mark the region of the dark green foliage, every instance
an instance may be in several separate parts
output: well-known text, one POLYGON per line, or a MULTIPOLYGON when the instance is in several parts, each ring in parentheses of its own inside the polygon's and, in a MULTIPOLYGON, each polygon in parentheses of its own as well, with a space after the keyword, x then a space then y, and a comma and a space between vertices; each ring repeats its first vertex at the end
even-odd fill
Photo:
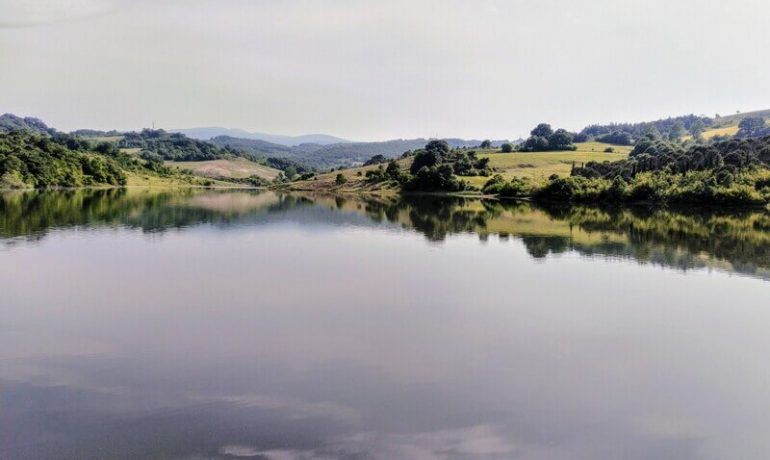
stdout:
POLYGON ((576 148, 573 143, 576 135, 563 129, 552 130, 551 126, 545 123, 541 123, 531 131, 531 137, 526 140, 520 147, 520 151, 529 152, 556 151, 575 150, 576 148))
POLYGON ((425 151, 434 152, 441 156, 446 154, 450 151, 450 147, 447 141, 443 140, 431 140, 425 145, 424 149, 425 151))
POLYGON ((739 124, 739 129, 743 131, 754 131, 758 129, 764 128, 765 124, 764 118, 760 116, 756 117, 747 117, 742 119, 739 124))
POLYGON ((410 168, 411 177, 402 177, 398 180, 403 183, 404 189, 414 191, 454 191, 465 190, 469 188, 465 182, 459 180, 454 176, 486 176, 490 174, 489 158, 478 158, 474 150, 459 149, 451 150, 446 141, 435 140, 428 143, 424 148, 413 153, 413 162, 410 168))
POLYGON ((315 172, 306 172, 308 173, 303 173, 299 178, 299 180, 306 181, 304 180, 309 180, 315 177, 315 172))
POLYGON ((293 167, 287 167, 283 172, 287 179, 292 180, 298 175, 297 170, 293 167))
POLYGON ((19 117, 9 113, 0 115, 0 132, 21 131, 27 131, 34 134, 52 135, 56 134, 56 130, 47 126, 44 122, 36 118, 30 117, 19 117))
POLYGON ((84 138, 101 137, 115 137, 120 136, 123 134, 116 130, 105 131, 101 130, 89 129, 80 129, 70 132, 71 135, 84 138))
POLYGON ((386 178, 385 170, 381 164, 378 168, 366 171, 365 176, 368 182, 376 183, 383 182, 386 178))
POLYGON ((401 180, 401 172, 400 167, 396 161, 391 160, 388 165, 385 171, 386 176, 391 179, 396 180, 401 180))
POLYGON ((735 137, 742 138, 753 138, 770 136, 770 128, 766 126, 764 118, 760 116, 750 117, 743 118, 739 124, 739 130, 735 137))
POLYGON ((162 175, 169 175, 173 173, 173 172, 169 167, 165 165, 164 161, 158 154, 148 151, 143 151, 140 153, 140 157, 145 160, 144 167, 149 170, 162 175))
POLYGON ((485 176, 489 175, 489 159, 485 158, 479 159, 476 155, 476 151, 455 151, 445 156, 444 160, 452 164, 454 174, 461 176, 485 176))
POLYGON ((729 187, 733 184, 734 180, 734 176, 729 170, 725 169, 720 169, 717 173, 715 177, 716 183, 722 186, 729 187))
POLYGON ((706 126, 704 122, 700 119, 695 119, 690 126, 688 130, 692 137, 696 139, 700 139, 702 133, 706 126))
POLYGON ((510 143, 503 143, 501 146, 501 151, 504 153, 509 153, 513 151, 513 145, 510 143))
POLYGON ((573 149, 573 138, 572 134, 563 129, 557 129, 552 135, 548 137, 548 146, 549 150, 560 151, 573 149))
POLYGON ((480 144, 480 148, 485 149, 490 149, 492 146, 492 142, 489 140, 485 140, 480 144))
POLYGON ((383 155, 379 154, 372 157, 362 165, 367 166, 385 163, 389 160, 383 155))
POLYGON ((542 137, 547 138, 549 137, 554 133, 550 125, 546 123, 540 123, 530 132, 531 136, 536 137, 542 137))
POLYGON ((437 164, 443 159, 439 151, 435 149, 431 150, 424 150, 418 151, 415 155, 413 162, 410 168, 410 172, 415 175, 421 168, 426 167, 432 167, 437 164))
POLYGON ((458 191, 465 190, 467 187, 463 181, 459 181, 453 174, 452 166, 448 164, 442 164, 438 166, 424 166, 418 171, 416 175, 409 180, 404 185, 404 189, 408 191, 429 191, 433 192, 442 191, 458 191))
MULTIPOLYGON (((688 115, 679 117, 663 119, 651 122, 637 123, 623 123, 619 124, 615 123, 606 125, 592 125, 583 129, 579 134, 587 139, 596 139, 619 132, 626 133, 633 140, 651 134, 656 137, 674 140, 678 140, 685 131, 690 132, 699 132, 713 124, 713 120, 707 117, 703 117, 694 115, 688 115)), ((581 142, 584 140, 576 140, 576 142, 581 142)))
POLYGON ((102 142, 97 144, 94 150, 98 153, 105 155, 113 156, 117 156, 120 152, 118 148, 114 143, 106 142, 102 142))
POLYGON ((381 164, 378 168, 366 171, 366 181, 373 183, 378 183, 386 181, 395 181, 401 184, 410 178, 402 173, 398 164, 395 160, 390 160, 386 169, 381 164))
POLYGON ((614 132, 597 137, 596 140, 600 142, 618 145, 628 146, 632 144, 632 139, 629 133, 619 131, 614 131, 614 132))
POLYGON ((682 147, 678 144, 670 142, 654 136, 645 136, 637 142, 630 153, 630 157, 635 157, 645 155, 657 157, 673 156, 681 154, 683 151, 682 147))
POLYGON ((55 139, 35 134, 27 130, 0 133, 0 187, 34 187, 38 188, 55 187, 73 187, 93 185, 125 185, 126 177, 117 161, 105 156, 68 148, 68 138, 55 139))
POLYGON ((724 168, 714 175, 712 171, 693 171, 682 174, 663 171, 640 174, 628 180, 621 176, 617 176, 611 181, 605 179, 576 176, 565 178, 553 178, 541 187, 533 190, 532 198, 539 201, 566 202, 647 202, 674 203, 691 203, 709 205, 755 205, 770 202, 770 188, 766 189, 759 184, 768 177, 749 173, 737 177, 724 168))
POLYGON ((505 197, 519 197, 528 196, 531 192, 532 187, 528 179, 524 178, 514 178, 507 182, 501 175, 497 174, 488 180, 482 189, 482 192, 486 194, 493 194, 505 197))
POLYGON ((534 190, 533 195, 534 199, 545 201, 574 202, 572 201, 598 201, 602 194, 602 185, 600 181, 592 180, 582 177, 573 177, 561 178, 557 177, 550 180, 543 186, 534 190))
POLYGON ((199 161, 219 159, 234 155, 233 153, 207 142, 189 138, 182 134, 176 133, 168 133, 163 130, 153 130, 145 129, 138 133, 134 132, 126 133, 118 146, 122 148, 138 148, 155 153, 165 160, 178 161, 199 161))
POLYGON ((339 173, 336 175, 335 182, 337 185, 343 185, 347 182, 347 178, 341 173, 339 173))
POLYGON ((628 189, 628 185, 624 179, 620 176, 616 176, 613 180, 610 186, 606 190, 603 195, 603 198, 608 201, 617 202, 621 202, 625 200, 627 193, 628 189))
POLYGON ((685 149, 679 145, 662 140, 645 137, 636 144, 628 159, 614 162, 589 162, 583 167, 573 169, 573 175, 594 178, 612 178, 619 175, 628 180, 642 172, 662 171, 682 174, 692 171, 717 171, 724 168, 732 172, 752 167, 770 167, 770 137, 761 139, 736 139, 705 145, 695 145, 685 149))
POLYGON ((292 168, 295 174, 304 174, 312 171, 311 169, 295 161, 289 159, 283 158, 270 157, 263 161, 268 166, 285 172, 292 168))
POLYGON ((574 136, 573 141, 576 143, 581 143, 586 142, 590 140, 588 136, 586 134, 582 133, 575 133, 574 136))
POLYGON ((520 150, 526 152, 549 151, 549 143, 547 137, 537 136, 532 136, 527 139, 521 147, 520 150))

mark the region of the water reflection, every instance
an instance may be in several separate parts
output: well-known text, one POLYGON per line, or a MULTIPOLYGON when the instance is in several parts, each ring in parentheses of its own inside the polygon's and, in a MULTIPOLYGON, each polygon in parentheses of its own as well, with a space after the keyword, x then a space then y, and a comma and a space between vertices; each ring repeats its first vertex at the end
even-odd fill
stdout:
POLYGON ((369 227, 393 225, 423 234, 428 240, 439 242, 454 234, 475 233, 482 241, 493 235, 503 239, 514 237, 523 242, 529 254, 537 259, 572 251, 587 256, 617 257, 681 269, 709 268, 770 279, 770 213, 766 210, 674 210, 644 208, 601 208, 581 206, 537 206, 533 204, 436 196, 388 197, 352 197, 296 195, 238 191, 220 192, 190 189, 178 191, 127 190, 83 190, 60 192, 21 192, 0 194, 0 237, 6 244, 41 239, 52 230, 73 228, 123 227, 157 233, 204 224, 214 225, 220 228, 289 220, 369 227))
POLYGON ((584 208, 544 209, 525 204, 429 197, 401 199, 305 196, 247 192, 106 190, 57 193, 19 193, 2 196, 0 267, 0 459, 394 459, 635 459, 764 458, 770 449, 770 373, 764 352, 770 345, 766 276, 767 270, 767 216, 764 212, 681 214, 665 211, 584 208), (681 269, 716 267, 714 272, 683 273, 681 269), (751 274, 755 277, 731 277, 722 272, 751 274), (678 268, 659 271, 651 263, 678 268))

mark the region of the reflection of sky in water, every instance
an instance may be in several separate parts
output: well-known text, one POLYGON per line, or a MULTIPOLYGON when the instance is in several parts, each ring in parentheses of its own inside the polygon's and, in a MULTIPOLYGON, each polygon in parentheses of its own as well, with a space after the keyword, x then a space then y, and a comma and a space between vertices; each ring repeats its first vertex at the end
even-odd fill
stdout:
POLYGON ((69 230, 56 232, 36 243, 3 249, 0 263, 0 458, 156 458, 383 459, 762 458, 770 448, 770 374, 764 354, 770 344, 766 281, 698 271, 687 273, 624 261, 583 258, 571 252, 535 264, 519 239, 480 241, 475 235, 455 235, 438 245, 396 227, 332 226, 310 219, 295 218, 235 227, 199 226, 157 236, 126 229, 69 230))

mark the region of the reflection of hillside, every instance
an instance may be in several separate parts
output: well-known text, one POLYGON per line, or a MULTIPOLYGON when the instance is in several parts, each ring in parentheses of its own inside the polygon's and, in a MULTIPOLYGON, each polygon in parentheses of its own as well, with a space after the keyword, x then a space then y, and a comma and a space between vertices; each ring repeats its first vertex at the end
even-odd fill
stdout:
MULTIPOLYGON (((104 190, 79 190, 48 192, 17 192, 0 194, 0 238, 40 238, 50 230, 60 228, 83 227, 120 226, 142 229, 147 232, 153 232, 176 228, 183 228, 202 223, 227 223, 257 212, 281 207, 281 201, 277 195, 242 192, 209 192, 195 189, 181 190, 129 190, 108 189, 104 190)), ((290 198, 292 202, 302 199, 290 198)))
POLYGON ((745 211, 737 212, 652 210, 645 208, 603 209, 592 207, 564 207, 547 209, 526 203, 512 203, 448 197, 423 196, 385 199, 349 200, 341 208, 363 212, 376 222, 389 221, 424 234, 429 240, 440 241, 452 234, 473 233, 485 240, 490 234, 502 237, 515 236, 523 241, 530 255, 539 258, 572 250, 588 256, 605 256, 635 259, 643 263, 652 263, 681 269, 712 268, 770 278, 770 214, 765 211, 745 211))
POLYGON ((603 209, 592 207, 567 207, 545 208, 526 203, 512 203, 455 197, 426 196, 367 198, 303 195, 282 195, 269 192, 190 190, 146 190, 85 190, 50 192, 21 192, 0 194, 0 240, 37 239, 58 228, 124 227, 156 232, 208 224, 224 229, 238 225, 261 225, 278 221, 306 225, 397 226, 424 234, 430 241, 443 241, 448 235, 465 233, 478 235, 481 240, 495 234, 503 239, 512 236, 521 240, 532 257, 540 258, 573 250, 583 255, 626 258, 685 270, 704 267, 757 276, 770 279, 770 213, 762 211, 720 212, 680 212, 639 208, 603 209))

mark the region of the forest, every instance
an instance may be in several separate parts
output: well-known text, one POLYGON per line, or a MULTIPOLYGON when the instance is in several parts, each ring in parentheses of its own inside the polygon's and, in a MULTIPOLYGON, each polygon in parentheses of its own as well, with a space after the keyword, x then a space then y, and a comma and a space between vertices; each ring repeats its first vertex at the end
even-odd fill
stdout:
POLYGON ((113 156, 104 155, 90 149, 89 145, 76 138, 64 135, 50 137, 23 131, 0 132, 0 188, 28 188, 73 187, 103 185, 120 186, 126 184, 125 167, 140 167, 118 154, 113 156))

